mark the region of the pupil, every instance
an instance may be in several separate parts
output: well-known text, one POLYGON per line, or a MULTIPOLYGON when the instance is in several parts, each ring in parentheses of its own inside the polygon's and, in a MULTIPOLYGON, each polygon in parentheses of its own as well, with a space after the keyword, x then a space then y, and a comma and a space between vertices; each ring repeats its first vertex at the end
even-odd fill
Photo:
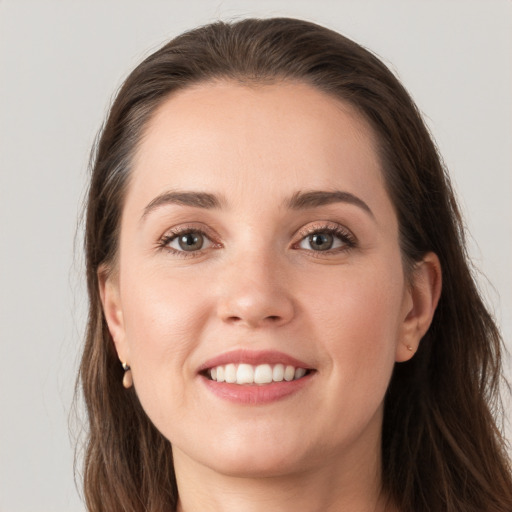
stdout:
POLYGON ((310 243, 312 248, 318 250, 327 250, 331 248, 333 243, 333 236, 329 234, 321 233, 323 234, 315 234, 310 237, 310 243))
POLYGON ((187 233, 189 234, 182 235, 179 239, 179 244, 181 248, 185 251, 190 251, 197 250, 201 248, 203 244, 203 238, 201 234, 195 233, 187 233))

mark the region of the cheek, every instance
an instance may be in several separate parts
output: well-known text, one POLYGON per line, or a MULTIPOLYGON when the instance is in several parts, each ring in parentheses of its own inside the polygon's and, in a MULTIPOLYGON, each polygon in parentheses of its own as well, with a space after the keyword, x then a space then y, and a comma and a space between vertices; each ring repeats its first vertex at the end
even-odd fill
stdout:
POLYGON ((330 364, 333 372, 340 381, 357 384, 361 390, 370 388, 386 386, 394 366, 396 347, 399 339, 402 311, 404 281, 400 266, 395 266, 383 261, 372 266, 343 268, 334 278, 318 280, 306 284, 310 292, 307 297, 310 328, 315 332, 314 337, 323 346, 326 356, 330 358, 330 364))
POLYGON ((167 276, 161 272, 147 272, 141 271, 125 276, 123 292, 123 305, 126 341, 129 346, 132 370, 137 393, 147 411, 162 409, 157 404, 162 400, 180 403, 184 398, 181 383, 192 375, 195 370, 191 367, 189 357, 199 343, 207 309, 204 296, 198 293, 194 283, 185 283, 167 276), (171 389, 175 391, 171 394, 167 392, 171 389))

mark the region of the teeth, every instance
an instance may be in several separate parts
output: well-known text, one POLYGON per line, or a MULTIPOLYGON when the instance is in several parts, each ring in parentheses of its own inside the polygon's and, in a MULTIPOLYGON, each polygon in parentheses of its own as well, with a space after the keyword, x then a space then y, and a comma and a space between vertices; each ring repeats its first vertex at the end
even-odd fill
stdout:
POLYGON ((252 384, 254 381, 254 370, 252 366, 248 364, 239 364, 236 374, 236 382, 239 384, 252 384))
POLYGON ((225 368, 225 381, 228 383, 235 383, 237 379, 237 373, 236 366, 233 364, 227 364, 225 368))
POLYGON ((257 384, 264 384, 271 383, 273 379, 273 372, 271 366, 267 364, 262 364, 264 365, 259 365, 255 367, 254 374, 254 382, 257 384))
POLYGON ((294 379, 296 380, 301 378, 306 374, 306 370, 303 368, 297 368, 294 373, 294 379))
POLYGON ((255 366, 248 364, 242 363, 237 365, 233 364, 211 368, 208 372, 211 379, 218 382, 236 383, 240 385, 245 384, 255 384, 262 385, 274 382, 291 381, 299 379, 306 375, 307 370, 303 368, 296 368, 290 365, 276 364, 277 365, 263 364, 255 366))
POLYGON ((287 365, 284 371, 284 380, 288 381, 292 381, 294 379, 295 373, 295 368, 292 366, 287 365))
POLYGON ((280 364, 278 364, 274 366, 273 371, 273 381, 280 382, 284 379, 284 365, 280 364))

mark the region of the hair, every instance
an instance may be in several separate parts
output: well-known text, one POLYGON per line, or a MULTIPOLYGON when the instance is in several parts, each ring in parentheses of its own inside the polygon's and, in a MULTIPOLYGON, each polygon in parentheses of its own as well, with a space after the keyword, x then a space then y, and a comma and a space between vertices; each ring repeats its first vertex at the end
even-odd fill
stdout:
POLYGON ((88 292, 90 304, 85 344, 79 376, 88 414, 89 429, 84 459, 84 492, 88 511, 175 511, 178 497, 170 443, 151 423, 142 408, 133 389, 125 390, 122 385, 123 371, 106 324, 99 294, 98 273, 102 268, 115 269, 123 201, 130 181, 131 163, 145 128, 156 108, 175 91, 216 80, 226 80, 244 84, 263 84, 298 80, 353 106, 374 130, 387 189, 398 218, 401 249, 406 275, 414 271, 414 266, 429 250, 437 254, 443 270, 443 290, 430 329, 422 339, 418 352, 409 362, 396 364, 385 400, 382 440, 383 489, 401 512, 503 512, 512 510, 511 470, 505 443, 495 420, 502 413, 499 395, 502 341, 498 330, 477 289, 465 247, 464 226, 450 183, 435 145, 411 97, 389 69, 370 52, 344 36, 310 22, 286 18, 247 19, 232 23, 217 22, 183 33, 146 58, 126 79, 113 103, 91 159, 92 172, 86 208, 85 250, 88 292))

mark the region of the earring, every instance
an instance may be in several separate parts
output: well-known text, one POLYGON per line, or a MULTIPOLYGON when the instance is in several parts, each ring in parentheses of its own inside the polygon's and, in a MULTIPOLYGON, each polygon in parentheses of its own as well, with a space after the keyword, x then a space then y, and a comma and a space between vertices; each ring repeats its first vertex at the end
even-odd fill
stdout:
POLYGON ((413 351, 413 347, 411 345, 407 345, 407 348, 409 351, 413 351))
POLYGON ((133 384, 133 380, 130 366, 126 363, 122 363, 122 365, 124 372, 123 378, 122 382, 124 387, 127 389, 131 388, 133 384))

